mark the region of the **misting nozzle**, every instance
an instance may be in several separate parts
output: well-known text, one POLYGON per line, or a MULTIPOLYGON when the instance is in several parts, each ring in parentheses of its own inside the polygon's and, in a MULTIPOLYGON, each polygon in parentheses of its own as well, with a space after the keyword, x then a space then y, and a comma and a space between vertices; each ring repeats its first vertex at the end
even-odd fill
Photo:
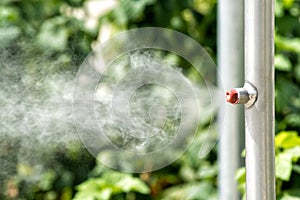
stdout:
POLYGON ((257 91, 255 87, 248 83, 245 83, 244 87, 242 88, 235 88, 227 91, 226 94, 226 101, 233 104, 245 104, 246 108, 248 108, 252 106, 255 102, 257 97, 257 91))
POLYGON ((226 93, 226 101, 230 103, 234 104, 238 103, 238 92, 234 89, 230 90, 229 89, 226 93))

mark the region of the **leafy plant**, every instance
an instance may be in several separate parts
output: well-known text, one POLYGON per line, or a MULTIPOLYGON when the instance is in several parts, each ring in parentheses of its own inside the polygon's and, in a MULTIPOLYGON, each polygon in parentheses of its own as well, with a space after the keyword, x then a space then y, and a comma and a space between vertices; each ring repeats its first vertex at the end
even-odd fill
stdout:
POLYGON ((150 190, 148 186, 138 178, 134 177, 130 174, 125 173, 121 172, 111 171, 105 171, 100 177, 96 178, 91 178, 77 186, 78 191, 75 196, 73 200, 106 200, 113 199, 116 195, 124 193, 127 194, 131 192, 135 192, 143 194, 149 194, 150 190))

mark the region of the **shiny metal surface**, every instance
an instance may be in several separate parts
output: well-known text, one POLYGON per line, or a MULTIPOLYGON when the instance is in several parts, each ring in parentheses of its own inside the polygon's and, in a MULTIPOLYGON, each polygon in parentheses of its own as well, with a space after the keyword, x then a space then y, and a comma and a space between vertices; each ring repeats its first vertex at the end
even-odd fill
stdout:
MULTIPOLYGON (((220 0, 218 3, 218 55, 219 77, 219 82, 223 82, 224 95, 226 90, 236 87, 243 86, 244 82, 244 11, 244 1, 226 0, 220 0)), ((242 160, 240 154, 244 146, 244 105, 233 105, 225 103, 220 110, 219 115, 219 128, 221 136, 219 143, 219 199, 224 200, 236 200, 240 199, 239 193, 237 189, 237 184, 235 180, 235 175, 236 171, 242 164, 242 160)))
POLYGON ((247 200, 271 200, 275 199, 275 181, 274 158, 274 66, 273 62, 274 48, 274 0, 245 0, 245 80, 253 85, 257 88, 258 94, 256 103, 250 108, 245 110, 246 130, 246 182, 247 200))

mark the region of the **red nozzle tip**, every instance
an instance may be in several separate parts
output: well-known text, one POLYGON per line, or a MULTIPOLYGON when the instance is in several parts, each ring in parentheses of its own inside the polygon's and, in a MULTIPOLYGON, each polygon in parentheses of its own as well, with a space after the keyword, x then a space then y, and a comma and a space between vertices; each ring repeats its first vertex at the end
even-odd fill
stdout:
POLYGON ((226 93, 226 101, 233 104, 237 104, 238 100, 238 94, 236 90, 234 89, 230 90, 229 89, 226 93))

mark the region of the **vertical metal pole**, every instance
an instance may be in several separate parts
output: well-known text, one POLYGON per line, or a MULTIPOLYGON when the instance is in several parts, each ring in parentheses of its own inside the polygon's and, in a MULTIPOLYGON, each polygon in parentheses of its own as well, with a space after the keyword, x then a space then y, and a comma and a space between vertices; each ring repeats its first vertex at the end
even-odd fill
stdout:
MULTIPOLYGON (((223 83, 224 89, 228 89, 237 86, 242 86, 244 83, 244 33, 244 1, 226 0, 219 0, 218 5, 218 64, 220 72, 218 81, 223 83)), ((243 106, 234 106, 226 103, 220 110, 219 117, 225 121, 220 120, 219 129, 221 136, 219 143, 219 151, 218 155, 219 163, 219 199, 224 200, 240 200, 235 177, 236 170, 241 166, 241 152, 244 147, 244 111, 243 106)))
POLYGON ((274 47, 273 43, 274 39, 274 4, 273 0, 245 0, 245 80, 255 86, 258 92, 257 101, 253 106, 245 111, 246 129, 246 190, 247 200, 275 200, 275 183, 274 160, 274 67, 273 63, 274 47))

